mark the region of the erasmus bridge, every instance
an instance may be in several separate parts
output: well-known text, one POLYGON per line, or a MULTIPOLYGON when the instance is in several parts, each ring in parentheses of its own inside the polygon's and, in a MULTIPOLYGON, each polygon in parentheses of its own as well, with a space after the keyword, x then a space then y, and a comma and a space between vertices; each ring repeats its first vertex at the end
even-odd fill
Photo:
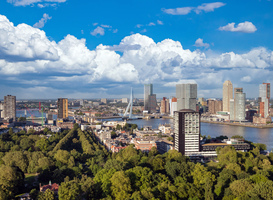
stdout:
POLYGON ((134 116, 132 115, 133 105, 133 90, 131 87, 131 92, 130 99, 129 103, 124 113, 122 118, 125 119, 129 120, 134 119, 140 119, 144 117, 140 116, 134 116), (129 110, 129 114, 128 112, 129 110))

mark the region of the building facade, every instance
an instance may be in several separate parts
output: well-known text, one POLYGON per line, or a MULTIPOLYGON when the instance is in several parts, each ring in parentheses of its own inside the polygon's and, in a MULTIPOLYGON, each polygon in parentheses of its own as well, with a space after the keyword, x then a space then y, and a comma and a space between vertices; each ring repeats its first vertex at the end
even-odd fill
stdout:
POLYGON ((57 117, 59 119, 63 119, 68 118, 68 99, 64 98, 59 98, 57 102, 57 108, 58 112, 57 117))
POLYGON ((177 108, 177 110, 186 109, 191 109, 195 111, 196 111, 196 107, 197 89, 197 84, 193 84, 187 83, 189 84, 177 84, 176 87, 177 108))
POLYGON ((161 99, 160 113, 163 114, 169 114, 170 112, 170 107, 169 100, 165 97, 163 97, 162 101, 161 99))
POLYGON ((270 83, 264 83, 259 85, 259 113, 260 117, 265 118, 269 116, 269 111, 270 105, 269 107, 270 97, 270 83))
POLYGON ((222 111, 222 105, 223 105, 222 101, 218 100, 213 100, 209 99, 208 102, 208 112, 211 114, 215 114, 220 111, 222 111))
POLYGON ((200 114, 197 112, 193 110, 189 109, 183 109, 174 113, 174 149, 175 149, 180 152, 184 155, 191 156, 189 155, 195 154, 200 151, 200 114))
POLYGON ((233 99, 233 86, 230 80, 228 80, 224 82, 223 87, 223 111, 230 112, 230 99, 233 99))
POLYGON ((144 110, 149 112, 150 113, 156 112, 157 103, 156 98, 156 94, 153 94, 153 84, 145 84, 144 87, 144 110))
POLYGON ((247 94, 243 93, 243 88, 234 88, 234 99, 231 99, 230 102, 230 120, 233 121, 244 121, 246 117, 245 107, 245 103, 246 95, 247 94))
POLYGON ((177 98, 173 97, 171 97, 169 103, 170 101, 170 116, 174 116, 174 112, 177 111, 177 98))
POLYGON ((8 95, 6 96, 4 96, 4 114, 3 118, 6 118, 13 119, 13 121, 16 121, 16 96, 8 95))

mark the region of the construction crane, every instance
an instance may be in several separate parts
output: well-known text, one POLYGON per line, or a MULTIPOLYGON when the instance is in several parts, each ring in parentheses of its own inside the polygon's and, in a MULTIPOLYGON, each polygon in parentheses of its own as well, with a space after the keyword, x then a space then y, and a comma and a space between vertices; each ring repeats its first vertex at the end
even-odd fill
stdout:
POLYGON ((31 116, 32 118, 32 122, 34 126, 34 122, 33 115, 28 108, 26 104, 25 105, 25 106, 27 110, 31 116))

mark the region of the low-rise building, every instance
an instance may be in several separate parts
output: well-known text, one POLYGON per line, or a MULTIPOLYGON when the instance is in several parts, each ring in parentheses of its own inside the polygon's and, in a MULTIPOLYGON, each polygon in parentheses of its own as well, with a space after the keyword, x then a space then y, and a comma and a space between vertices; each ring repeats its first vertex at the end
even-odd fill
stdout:
POLYGON ((144 152, 148 152, 153 148, 151 147, 155 147, 157 148, 156 142, 152 140, 153 141, 149 140, 145 140, 138 138, 136 138, 132 141, 134 141, 135 147, 137 149, 139 149, 144 152))

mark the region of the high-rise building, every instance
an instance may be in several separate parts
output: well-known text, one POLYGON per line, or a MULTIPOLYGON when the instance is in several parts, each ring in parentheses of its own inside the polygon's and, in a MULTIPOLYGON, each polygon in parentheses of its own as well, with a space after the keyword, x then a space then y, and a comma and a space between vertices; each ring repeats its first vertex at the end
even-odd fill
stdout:
POLYGON ((191 109, 195 111, 196 111, 196 107, 197 89, 197 84, 193 84, 187 83, 189 84, 177 84, 176 87, 177 108, 177 110, 186 109, 191 109))
POLYGON ((208 101, 208 112, 211 114, 215 114, 219 111, 222 111, 222 101, 218 100, 214 100, 210 99, 208 101))
POLYGON ((144 110, 148 111, 149 113, 156 112, 157 101, 156 100, 156 94, 153 94, 153 84, 145 84, 144 87, 144 110))
POLYGON ((223 111, 230 112, 230 99, 233 99, 233 86, 230 80, 226 80, 223 85, 223 111))
POLYGON ((13 119, 13 121, 16 121, 16 96, 6 95, 8 96, 4 96, 4 114, 3 118, 6 118, 13 119))
POLYGON ((3 118, 4 116, 4 102, 0 102, 0 118, 3 118))
POLYGON ((182 110, 174 112, 174 149, 175 149, 183 154, 182 155, 188 155, 194 154, 200 151, 200 113, 193 110, 187 109, 182 109, 182 110))
POLYGON ((170 101, 170 116, 174 116, 174 112, 177 111, 177 98, 173 97, 171 97, 169 103, 170 101))
POLYGON ((230 102, 230 120, 235 121, 244 121, 246 116, 245 107, 245 103, 246 95, 247 94, 243 93, 243 88, 234 88, 234 99, 231 99, 230 102))
POLYGON ((270 99, 270 83, 264 83, 259 85, 259 113, 262 118, 264 118, 268 117, 269 113, 269 109, 270 109, 269 105, 270 99))
POLYGON ((157 102, 156 98, 156 94, 152 94, 150 95, 149 96, 148 112, 150 113, 155 113, 156 112, 157 102))
POLYGON ((170 113, 170 107, 169 100, 165 97, 164 96, 162 101, 161 99, 161 103, 160 112, 162 114, 166 114, 170 113))
POLYGON ((57 105, 58 112, 57 117, 59 119, 64 119, 68 117, 68 99, 66 98, 58 98, 57 105))

